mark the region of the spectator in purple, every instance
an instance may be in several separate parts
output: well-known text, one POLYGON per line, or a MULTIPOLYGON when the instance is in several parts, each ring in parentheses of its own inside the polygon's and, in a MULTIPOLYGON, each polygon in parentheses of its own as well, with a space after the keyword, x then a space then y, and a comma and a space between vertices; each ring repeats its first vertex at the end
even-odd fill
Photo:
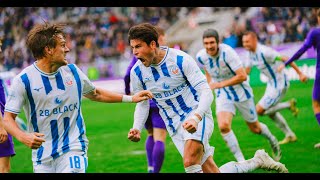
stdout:
MULTIPOLYGON (((296 60, 299 59, 303 53, 310 48, 313 47, 316 49, 317 53, 316 71, 314 84, 313 88, 312 103, 314 113, 317 120, 320 126, 320 27, 318 26, 319 27, 311 28, 309 32, 304 43, 300 49, 288 60, 281 66, 279 66, 278 71, 282 71, 284 67, 296 60)), ((320 25, 320 9, 317 10, 317 15, 318 25, 320 25)), ((315 145, 315 149, 316 148, 320 149, 320 143, 319 143, 315 145)))
MULTIPOLYGON (((4 83, 2 79, 0 79, 0 105, 1 109, 0 122, 0 173, 6 173, 10 172, 10 157, 14 156, 15 155, 14 144, 11 135, 7 133, 3 126, 3 122, 2 122, 4 110, 5 102, 5 95, 3 83, 4 83)), ((0 37, 0 53, 2 53, 1 48, 2 44, 2 40, 0 37)))

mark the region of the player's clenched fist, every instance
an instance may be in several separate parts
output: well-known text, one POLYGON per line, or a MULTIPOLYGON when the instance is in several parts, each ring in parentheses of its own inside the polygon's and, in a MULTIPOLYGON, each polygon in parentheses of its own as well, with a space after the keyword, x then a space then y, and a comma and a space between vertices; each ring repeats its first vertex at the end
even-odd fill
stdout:
POLYGON ((140 141, 141 136, 140 135, 140 131, 136 129, 130 129, 129 133, 128 134, 128 139, 134 142, 136 142, 140 141))
POLYGON ((45 143, 45 139, 43 138, 44 134, 35 132, 33 133, 26 133, 26 136, 23 136, 22 142, 27 146, 32 149, 37 149, 41 146, 44 141, 45 143))
POLYGON ((0 143, 5 143, 3 142, 7 141, 8 137, 8 135, 4 128, 0 127, 0 143))

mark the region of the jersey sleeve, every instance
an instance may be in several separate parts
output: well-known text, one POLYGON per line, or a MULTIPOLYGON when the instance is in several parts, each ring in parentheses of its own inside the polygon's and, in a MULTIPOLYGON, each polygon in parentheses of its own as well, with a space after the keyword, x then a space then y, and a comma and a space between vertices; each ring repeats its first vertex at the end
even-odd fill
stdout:
POLYGON ((211 107, 211 104, 213 100, 213 95, 211 90, 206 80, 206 79, 205 75, 201 72, 195 61, 189 56, 184 62, 183 69, 184 67, 184 73, 190 83, 200 95, 199 103, 197 108, 194 113, 198 113, 201 117, 204 117, 205 112, 211 107))
POLYGON ((278 52, 272 48, 270 47, 266 47, 266 48, 263 53, 264 54, 266 59, 270 59, 270 60, 274 61, 278 60, 276 59, 281 56, 279 52, 278 52))
POLYGON ((197 65, 195 60, 190 56, 185 56, 186 58, 183 62, 183 69, 184 75, 185 75, 192 86, 195 87, 201 84, 206 82, 206 78, 205 76, 200 69, 198 65, 197 65))
POLYGON ((134 94, 145 89, 143 87, 142 76, 139 66, 135 66, 131 69, 130 76, 131 81, 130 84, 132 88, 133 92, 133 94, 134 94))
POLYGON ((246 54, 243 56, 245 58, 243 59, 242 60, 243 65, 246 69, 248 67, 252 67, 252 65, 249 52, 248 51, 244 53, 246 54))
POLYGON ((197 64, 200 68, 204 68, 204 57, 201 56, 201 51, 200 51, 196 54, 196 58, 197 64))
POLYGON ((244 66, 243 65, 241 61, 239 56, 234 50, 230 49, 227 53, 226 51, 225 57, 226 56, 225 60, 229 65, 232 70, 235 71, 240 68, 244 66))
POLYGON ((137 58, 134 56, 129 65, 127 68, 126 73, 124 77, 125 91, 125 92, 128 96, 130 93, 130 81, 131 83, 130 73, 132 68, 137 61, 137 58))
POLYGON ((82 94, 85 95, 94 90, 95 88, 95 87, 91 81, 89 79, 82 71, 81 69, 80 69, 75 65, 76 68, 80 78, 83 86, 83 90, 82 94))
POLYGON ((20 113, 23 106, 25 104, 27 95, 25 86, 23 84, 20 78, 20 75, 18 78, 18 76, 14 78, 8 92, 7 100, 5 106, 5 111, 10 112, 15 114, 19 114, 20 113))

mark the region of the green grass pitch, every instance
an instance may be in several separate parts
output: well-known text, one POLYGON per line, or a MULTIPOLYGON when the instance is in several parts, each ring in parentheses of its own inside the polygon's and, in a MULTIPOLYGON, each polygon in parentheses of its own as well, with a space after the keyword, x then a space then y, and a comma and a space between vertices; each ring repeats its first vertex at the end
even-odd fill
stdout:
MULTIPOLYGON (((127 139, 127 134, 133 123, 133 115, 135 104, 122 104, 120 103, 108 104, 84 100, 82 104, 82 110, 86 125, 88 140, 89 138, 88 161, 89 161, 87 173, 143 173, 147 172, 147 164, 145 150, 144 146, 146 134, 145 129, 142 133, 142 137, 141 141, 136 143, 132 142, 127 139)), ((291 173, 320 173, 320 150, 313 147, 315 143, 320 142, 320 129, 314 116, 311 104, 312 85, 314 81, 310 81, 306 84, 298 83, 291 83, 291 87, 283 100, 288 100, 294 97, 297 99, 297 105, 300 110, 298 117, 294 117, 288 109, 281 112, 298 138, 297 142, 283 145, 281 145, 282 153, 282 158, 280 162, 284 163, 291 173)), ((260 136, 250 132, 244 121, 238 113, 234 118, 232 127, 238 139, 241 148, 246 159, 253 157, 256 150, 263 148, 270 154, 272 152, 267 140, 260 136)), ((13 173, 32 173, 31 149, 14 139, 16 154, 12 159, 11 166, 13 173)), ((184 173, 184 171, 182 159, 171 140, 167 135, 165 157, 161 173, 184 173)), ((214 132, 210 141, 211 145, 215 147, 214 158, 218 166, 220 166, 229 161, 233 161, 235 159, 224 142, 219 132, 216 119, 214 119, 214 132)), ((268 117, 259 117, 260 121, 268 125, 271 131, 280 141, 285 136, 268 117)), ((255 96, 256 103, 264 92, 266 86, 259 86, 253 88, 255 96)), ((262 173, 267 172, 262 170, 257 170, 252 173, 262 173)), ((212 108, 214 113, 214 102, 212 108)))

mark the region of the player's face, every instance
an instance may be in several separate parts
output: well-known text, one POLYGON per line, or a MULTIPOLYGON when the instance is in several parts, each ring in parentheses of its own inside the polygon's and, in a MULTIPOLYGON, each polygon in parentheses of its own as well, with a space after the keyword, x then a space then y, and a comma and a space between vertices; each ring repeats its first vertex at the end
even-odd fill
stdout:
POLYGON ((147 45, 147 43, 141 40, 137 39, 133 39, 131 40, 130 41, 130 45, 132 49, 134 55, 142 62, 144 66, 148 67, 152 64, 155 64, 155 59, 156 61, 155 54, 156 44, 153 40, 150 44, 151 45, 147 45))
POLYGON ((250 51, 254 51, 255 49, 256 43, 257 43, 254 37, 253 37, 249 34, 247 35, 243 35, 242 39, 243 47, 248 50, 250 51))
POLYGON ((203 39, 203 44, 205 48, 207 53, 212 56, 213 56, 217 55, 218 51, 218 44, 215 37, 208 37, 203 39))
POLYGON ((52 58, 53 62, 62 66, 65 65, 69 64, 68 63, 66 59, 66 56, 69 51, 70 51, 68 47, 66 45, 66 41, 64 37, 60 34, 56 37, 57 44, 55 48, 53 50, 52 58))

